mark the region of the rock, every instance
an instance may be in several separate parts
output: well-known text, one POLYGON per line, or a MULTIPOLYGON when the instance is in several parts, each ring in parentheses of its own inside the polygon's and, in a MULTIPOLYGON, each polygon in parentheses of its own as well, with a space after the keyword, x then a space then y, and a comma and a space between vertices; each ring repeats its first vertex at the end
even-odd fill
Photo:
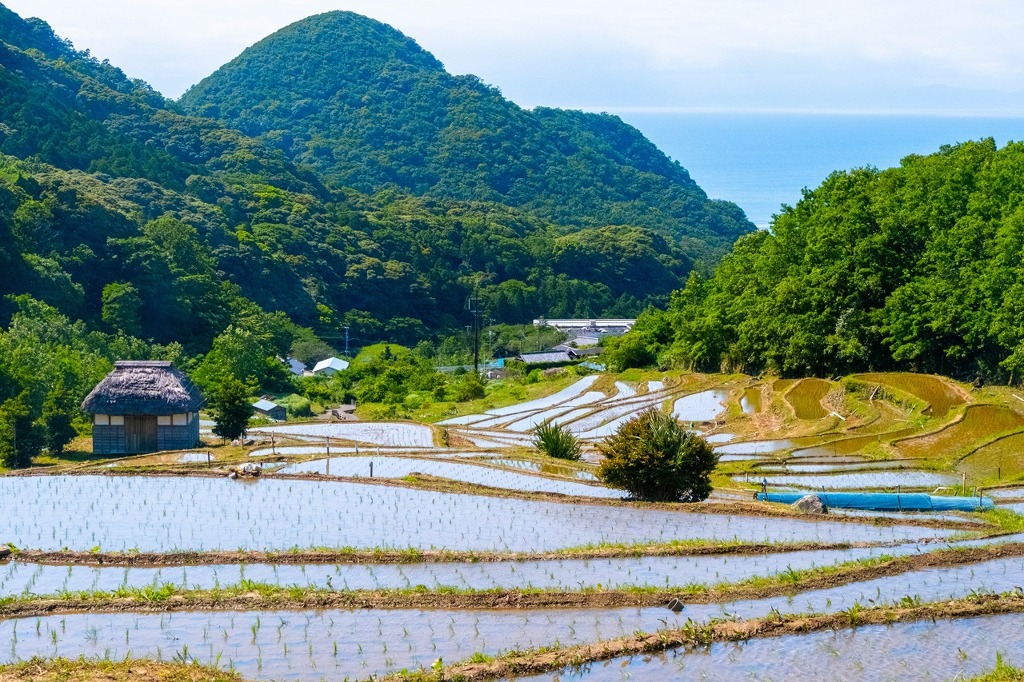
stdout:
POLYGON ((809 494, 794 502, 791 507, 805 514, 827 514, 828 511, 826 506, 818 495, 814 494, 809 494))
POLYGON ((235 468, 232 472, 236 477, 247 478, 256 478, 261 476, 262 472, 262 466, 254 463, 245 463, 235 468))

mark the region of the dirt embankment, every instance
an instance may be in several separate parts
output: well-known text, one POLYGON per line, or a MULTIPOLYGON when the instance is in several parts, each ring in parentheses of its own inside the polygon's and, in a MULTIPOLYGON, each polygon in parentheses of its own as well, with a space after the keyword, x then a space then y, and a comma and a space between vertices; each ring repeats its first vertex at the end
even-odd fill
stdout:
POLYGON ((243 678, 237 674, 194 664, 160 662, 148 660, 104 661, 68 660, 64 659, 46 660, 34 659, 23 663, 0 666, 0 682, 132 682, 243 682, 243 678))
POLYGON ((401 564, 424 563, 475 563, 620 558, 653 556, 698 556, 732 554, 741 555, 758 555, 798 551, 842 550, 857 547, 886 547, 888 543, 738 543, 711 541, 686 542, 645 545, 615 545, 575 548, 545 552, 501 552, 438 550, 316 549, 274 552, 258 551, 186 551, 162 553, 146 552, 103 552, 18 550, 6 558, 21 562, 57 565, 122 566, 131 567, 161 567, 203 565, 262 564, 296 565, 309 564, 401 564))

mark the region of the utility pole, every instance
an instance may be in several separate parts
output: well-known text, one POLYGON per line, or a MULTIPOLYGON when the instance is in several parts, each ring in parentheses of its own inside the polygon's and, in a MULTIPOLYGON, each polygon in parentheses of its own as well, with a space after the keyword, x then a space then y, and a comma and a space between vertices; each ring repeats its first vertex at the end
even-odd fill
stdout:
POLYGON ((344 326, 345 334, 345 354, 347 358, 349 355, 349 334, 350 326, 344 326))
POLYGON ((479 337, 480 329, 480 320, 479 295, 477 291, 473 291, 475 292, 468 298, 466 307, 473 317, 472 333, 473 335, 473 359, 474 371, 478 376, 479 372, 479 363, 480 341, 479 337))

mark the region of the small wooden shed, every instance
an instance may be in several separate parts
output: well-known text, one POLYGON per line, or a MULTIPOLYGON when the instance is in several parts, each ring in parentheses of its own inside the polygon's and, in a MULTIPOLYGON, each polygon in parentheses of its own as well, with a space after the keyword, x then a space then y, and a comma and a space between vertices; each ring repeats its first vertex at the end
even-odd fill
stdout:
POLYGON ((199 410, 203 403, 202 395, 189 378, 166 361, 117 361, 114 370, 86 397, 81 409, 93 416, 93 451, 98 454, 134 454, 191 448, 199 444, 199 410))
POLYGON ((256 414, 278 421, 284 421, 288 418, 286 408, 264 397, 252 405, 256 414))

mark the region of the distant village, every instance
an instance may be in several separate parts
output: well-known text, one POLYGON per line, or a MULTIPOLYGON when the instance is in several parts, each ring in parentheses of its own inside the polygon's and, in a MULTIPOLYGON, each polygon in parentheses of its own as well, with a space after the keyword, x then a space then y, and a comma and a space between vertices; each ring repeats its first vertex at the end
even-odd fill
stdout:
MULTIPOLYGON (((201 441, 201 429, 199 412, 204 403, 201 393, 186 375, 166 361, 117 361, 114 369, 85 399, 81 408, 92 417, 94 454, 137 454, 191 448, 201 441)), ((552 328, 567 335, 565 341, 550 348, 534 352, 523 352, 511 358, 500 358, 481 364, 477 371, 488 379, 503 379, 509 359, 522 363, 528 371, 538 370, 555 373, 568 366, 579 365, 593 371, 604 371, 606 366, 599 361, 603 351, 602 342, 606 338, 624 335, 635 324, 635 319, 541 319, 534 320, 534 326, 552 328)), ((349 360, 331 356, 316 363, 311 368, 292 357, 282 358, 292 375, 330 377, 349 368, 349 360)), ((286 421, 289 409, 269 395, 264 395, 252 405, 254 417, 272 421, 286 421)), ((326 411, 320 418, 332 421, 354 421, 355 405, 343 405, 326 411)), ((473 370, 472 364, 437 368, 445 372, 467 372, 473 370)))

